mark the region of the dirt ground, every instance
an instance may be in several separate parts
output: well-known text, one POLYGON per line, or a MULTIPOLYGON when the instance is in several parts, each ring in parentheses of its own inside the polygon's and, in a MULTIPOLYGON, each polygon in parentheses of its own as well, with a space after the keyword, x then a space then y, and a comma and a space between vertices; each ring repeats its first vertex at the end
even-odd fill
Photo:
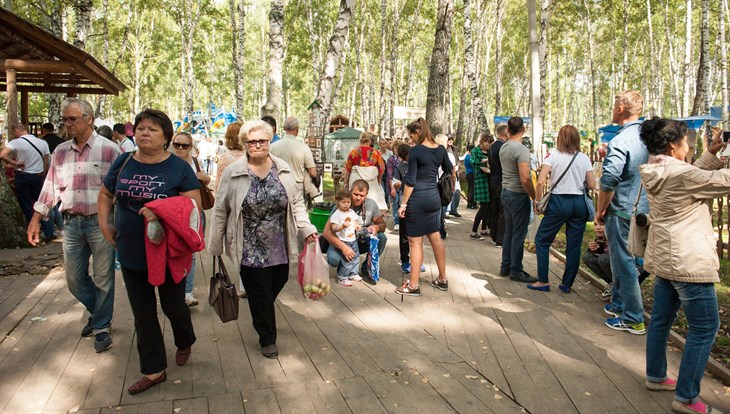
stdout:
POLYGON ((62 265, 63 261, 62 252, 62 243, 56 242, 52 242, 36 248, 10 249, 0 249, 0 277, 16 276, 36 274, 48 274, 52 268, 62 265))

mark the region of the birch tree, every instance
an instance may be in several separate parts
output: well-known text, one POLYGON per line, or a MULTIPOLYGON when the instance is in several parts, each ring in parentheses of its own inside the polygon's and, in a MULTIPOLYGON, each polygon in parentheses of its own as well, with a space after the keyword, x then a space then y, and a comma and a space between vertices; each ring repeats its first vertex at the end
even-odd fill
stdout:
POLYGON ((686 18, 685 22, 686 32, 684 60, 683 73, 684 89, 682 111, 682 115, 688 114, 689 110, 691 89, 691 84, 690 80, 691 76, 692 41, 692 0, 686 0, 686 18))
POLYGON ((309 131, 309 135, 323 135, 331 109, 334 79, 345 43, 352 15, 352 10, 355 6, 355 0, 340 0, 338 15, 333 32, 332 36, 330 37, 328 50, 325 59, 316 100, 319 104, 321 108, 316 111, 317 122, 316 123, 319 127, 319 131, 309 131))
POLYGON ((530 47, 530 60, 531 98, 532 126, 533 146, 539 159, 541 159, 541 151, 543 131, 542 118, 542 104, 540 92, 540 73, 539 50, 539 44, 537 24, 536 0, 528 0, 529 39, 530 47))
POLYGON ((504 17, 505 0, 496 0, 496 6, 495 10, 496 20, 496 38, 495 61, 495 114, 500 115, 501 114, 503 86, 503 73, 504 71, 502 59, 502 46, 504 31, 502 23, 503 15, 504 17))
MULTIPOLYGON (((471 102, 477 114, 477 120, 479 125, 480 131, 484 132, 489 130, 488 122, 484 110, 478 88, 476 73, 476 65, 473 48, 473 42, 471 24, 472 13, 471 6, 471 0, 463 0, 464 10, 464 16, 463 28, 464 34, 464 57, 465 63, 464 68, 468 79, 471 96, 471 102)), ((459 120, 463 120, 460 109, 459 120)), ((463 93, 461 99, 465 99, 463 93)))
POLYGON ((709 35, 709 0, 701 0, 701 10, 700 31, 701 35, 700 46, 700 56, 697 77, 695 97, 691 113, 691 117, 703 113, 709 112, 709 108, 708 93, 710 65, 709 46, 710 42, 709 35))
POLYGON ((91 22, 91 15, 93 8, 93 0, 77 0, 74 4, 76 37, 73 45, 80 49, 85 50, 91 22))
POLYGON ((237 2, 237 0, 229 0, 229 12, 231 24, 232 36, 232 64, 234 79, 235 111, 238 118, 242 120, 243 116, 245 103, 243 70, 244 58, 245 36, 245 20, 246 14, 244 2, 237 2))
POLYGON ((720 0, 719 8, 720 10, 719 14, 720 48, 720 75, 722 79, 721 83, 722 87, 722 119, 728 119, 728 114, 729 96, 730 92, 728 82, 728 68, 727 49, 728 47, 726 37, 726 21, 728 13, 728 5, 727 0, 720 0))
POLYGON ((446 102, 449 72, 449 55, 451 39, 454 0, 439 0, 438 4, 434 46, 429 67, 428 87, 426 109, 426 119, 433 134, 435 135, 443 132, 447 126, 446 102))
POLYGON ((595 29, 594 22, 592 18, 590 4, 588 0, 583 0, 583 4, 585 9, 586 15, 585 23, 588 35, 589 51, 588 49, 589 56, 590 78, 591 87, 592 115, 592 131, 596 134, 598 133, 599 103, 599 98, 597 88, 597 75, 595 58, 594 54, 595 46, 595 41, 594 37, 595 29))
POLYGON ((284 39, 283 35, 284 27, 284 5, 283 0, 272 0, 269 15, 269 22, 270 26, 269 35, 269 62, 267 92, 267 100, 265 104, 261 109, 261 116, 271 116, 275 119, 279 119, 279 115, 282 96, 282 87, 283 75, 282 71, 284 48, 284 39))

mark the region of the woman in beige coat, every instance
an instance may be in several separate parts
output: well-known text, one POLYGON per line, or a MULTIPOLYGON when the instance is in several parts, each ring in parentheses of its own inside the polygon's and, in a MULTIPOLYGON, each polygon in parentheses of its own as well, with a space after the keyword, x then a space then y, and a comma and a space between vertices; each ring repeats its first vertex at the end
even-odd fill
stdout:
POLYGON ((248 121, 241 128, 239 138, 247 154, 231 164, 222 175, 212 216, 209 251, 214 256, 222 255, 224 246, 232 262, 240 265, 241 280, 248 295, 248 301, 254 327, 258 334, 263 356, 275 359, 278 355, 274 301, 287 282, 290 259, 296 259, 301 241, 312 242, 317 240, 316 228, 310 223, 304 203, 302 192, 291 173, 288 163, 268 153, 274 130, 263 120, 248 121))
POLYGON ((708 407, 698 400, 701 379, 719 327, 718 307, 714 284, 720 281, 718 272, 719 264, 712 224, 712 200, 730 193, 730 170, 720 168, 724 165, 715 155, 724 147, 719 132, 701 158, 691 165, 684 161, 689 149, 687 141, 687 127, 680 121, 654 118, 641 124, 641 137, 650 154, 648 163, 640 167, 642 181, 650 203, 650 225, 644 261, 645 269, 655 275, 654 301, 647 339, 646 358, 647 388, 654 391, 675 390, 675 398, 671 407, 678 413, 706 413, 708 407), (687 340, 680 365, 677 381, 668 377, 666 351, 669 332, 680 305, 684 310, 688 324, 687 340))

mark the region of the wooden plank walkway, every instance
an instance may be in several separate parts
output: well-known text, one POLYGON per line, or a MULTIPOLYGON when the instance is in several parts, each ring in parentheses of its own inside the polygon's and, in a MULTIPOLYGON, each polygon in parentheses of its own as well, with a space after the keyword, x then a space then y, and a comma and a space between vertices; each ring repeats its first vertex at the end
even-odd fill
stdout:
MULTIPOLYGON (((383 275, 376 286, 359 283, 349 288, 334 284, 331 295, 316 303, 304 300, 293 276, 276 302, 280 357, 274 361, 262 357, 246 302, 242 301, 239 321, 222 324, 206 303, 211 257, 204 253, 198 262, 195 293, 202 304, 191 309, 197 338, 189 364, 181 368, 174 364, 171 327, 159 311, 169 355, 168 381, 142 394, 130 397, 125 389, 140 377, 132 318, 122 278, 118 271, 112 350, 99 354, 93 353, 93 340, 77 336, 88 315, 67 290, 62 267, 45 276, 0 277, 0 412, 7 413, 365 413, 519 413, 670 413, 671 392, 651 393, 643 388, 645 337, 606 329, 597 290, 579 277, 573 294, 535 292, 497 275, 502 251, 487 242, 470 241, 468 236, 474 211, 464 210, 464 218, 450 221, 447 249, 450 290, 444 293, 427 285, 437 272, 430 247, 426 247, 426 273, 422 275, 423 297, 403 299, 392 292, 401 282, 396 234, 389 233, 388 250, 382 259, 383 275), (45 316, 45 321, 31 322, 34 316, 45 316)), ((701 396, 715 407, 730 413, 730 390, 706 375, 701 396)), ((558 261, 551 262, 552 280, 556 287, 563 268, 558 261)), ((676 375, 680 353, 670 352, 670 374, 676 375)), ((536 273, 535 256, 525 254, 526 271, 536 273)))

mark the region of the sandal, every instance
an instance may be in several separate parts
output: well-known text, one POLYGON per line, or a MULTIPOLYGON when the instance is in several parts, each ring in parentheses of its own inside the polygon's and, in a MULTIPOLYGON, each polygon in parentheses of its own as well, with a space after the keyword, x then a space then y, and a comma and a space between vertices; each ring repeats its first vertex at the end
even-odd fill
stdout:
POLYGON ((166 373, 167 372, 163 371, 162 375, 156 379, 152 380, 145 376, 141 379, 136 382, 128 388, 128 392, 130 395, 134 395, 138 394, 147 390, 155 385, 159 384, 166 381, 166 373))
POLYGON ((400 288, 396 288, 395 293, 406 296, 421 296, 421 291, 419 286, 413 287, 409 286, 409 281, 406 281, 400 288))

